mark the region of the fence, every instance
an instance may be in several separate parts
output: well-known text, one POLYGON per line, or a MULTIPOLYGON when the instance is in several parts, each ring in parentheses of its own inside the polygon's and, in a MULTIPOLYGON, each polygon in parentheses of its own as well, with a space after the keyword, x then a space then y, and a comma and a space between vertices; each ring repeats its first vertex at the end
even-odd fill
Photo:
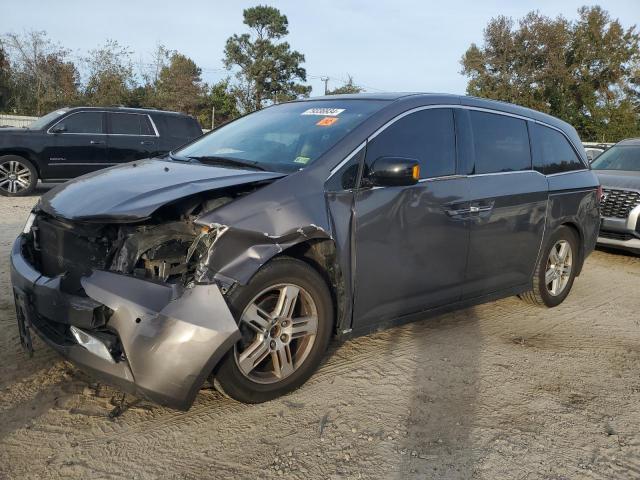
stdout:
POLYGON ((29 126, 29 125, 40 117, 24 116, 15 115, 7 114, 0 114, 0 127, 18 127, 25 128, 29 126))

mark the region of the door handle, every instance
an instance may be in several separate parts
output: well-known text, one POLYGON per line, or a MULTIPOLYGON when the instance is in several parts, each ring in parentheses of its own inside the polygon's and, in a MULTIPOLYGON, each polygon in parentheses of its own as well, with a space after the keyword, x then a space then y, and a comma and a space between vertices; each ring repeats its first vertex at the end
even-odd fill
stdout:
POLYGON ((143 145, 152 145, 155 143, 152 141, 141 141, 140 144, 143 145))
POLYGON ((459 209, 447 209, 445 210, 448 216, 459 216, 468 214, 472 212, 472 208, 463 208, 459 209))
POLYGON ((106 142, 99 140, 91 140, 90 143, 92 145, 96 145, 103 144, 106 142))
POLYGON ((477 214, 491 212, 493 208, 494 204, 493 200, 492 202, 484 203, 472 204, 470 207, 470 212, 468 213, 477 214))

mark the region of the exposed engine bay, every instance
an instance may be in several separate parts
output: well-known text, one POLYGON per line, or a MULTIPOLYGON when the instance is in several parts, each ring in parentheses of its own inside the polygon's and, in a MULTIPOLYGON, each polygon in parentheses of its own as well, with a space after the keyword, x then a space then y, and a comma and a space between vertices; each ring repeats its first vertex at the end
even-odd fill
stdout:
POLYGON ((71 222, 50 216, 43 212, 39 212, 32 229, 32 241, 26 251, 33 265, 44 274, 51 277, 63 275, 61 288, 69 294, 82 294, 80 279, 95 269, 105 270, 134 276, 138 278, 186 286, 198 279, 199 264, 206 259, 217 237, 225 231, 226 227, 221 226, 210 228, 193 223, 199 214, 212 211, 255 189, 255 185, 251 188, 217 193, 213 198, 192 197, 166 206, 155 213, 151 219, 135 224, 103 224, 84 222, 71 222))

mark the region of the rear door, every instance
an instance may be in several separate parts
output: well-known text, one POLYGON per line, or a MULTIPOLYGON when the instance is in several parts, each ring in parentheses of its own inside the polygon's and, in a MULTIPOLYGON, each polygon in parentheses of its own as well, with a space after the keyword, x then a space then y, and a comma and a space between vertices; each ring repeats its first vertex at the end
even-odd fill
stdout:
POLYGON ((127 162, 152 156, 158 149, 159 140, 152 122, 149 116, 145 114, 118 112, 107 112, 108 126, 108 154, 109 162, 114 164, 127 162))
POLYGON ((47 132, 51 137, 50 145, 45 147, 44 154, 47 171, 43 173, 43 177, 49 179, 68 179, 102 168, 108 165, 106 145, 106 133, 104 112, 93 111, 74 112, 63 118, 49 128, 47 132))
POLYGON ((355 278, 354 327, 365 328, 381 322, 459 300, 467 260, 468 232, 464 212, 468 207, 468 188, 466 176, 456 174, 456 143, 453 112, 448 108, 428 108, 401 117, 367 143, 364 174, 375 159, 385 156, 404 157, 419 160, 421 167, 421 179, 418 184, 408 187, 383 187, 363 188, 357 194, 355 204, 355 250, 356 259, 355 278))
POLYGON ((483 111, 465 109, 461 112, 467 134, 463 140, 469 144, 473 159, 469 176, 470 206, 469 224, 470 228, 469 255, 463 298, 468 299, 524 285, 531 280, 544 232, 548 194, 548 183, 546 177, 533 169, 527 121, 519 117, 483 111))

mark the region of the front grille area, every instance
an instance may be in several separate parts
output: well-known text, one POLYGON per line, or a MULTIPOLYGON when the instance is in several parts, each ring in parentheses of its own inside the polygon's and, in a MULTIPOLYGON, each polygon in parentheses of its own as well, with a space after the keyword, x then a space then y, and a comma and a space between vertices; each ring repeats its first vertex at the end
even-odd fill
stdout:
POLYGON ((631 210, 640 204, 640 192, 631 190, 609 189, 604 188, 603 191, 606 198, 601 205, 601 215, 605 217, 627 218, 631 210))
POLYGON ((36 240, 37 248, 36 253, 41 273, 51 278, 64 273, 61 287, 67 292, 73 294, 81 291, 80 278, 96 268, 103 269, 107 266, 109 247, 109 241, 105 236, 100 234, 100 227, 88 227, 66 223, 52 218, 44 217, 38 217, 36 224, 36 240))
POLYGON ((626 241, 635 238, 632 234, 628 233, 620 232, 616 232, 604 230, 600 230, 599 235, 601 237, 615 240, 626 241))

